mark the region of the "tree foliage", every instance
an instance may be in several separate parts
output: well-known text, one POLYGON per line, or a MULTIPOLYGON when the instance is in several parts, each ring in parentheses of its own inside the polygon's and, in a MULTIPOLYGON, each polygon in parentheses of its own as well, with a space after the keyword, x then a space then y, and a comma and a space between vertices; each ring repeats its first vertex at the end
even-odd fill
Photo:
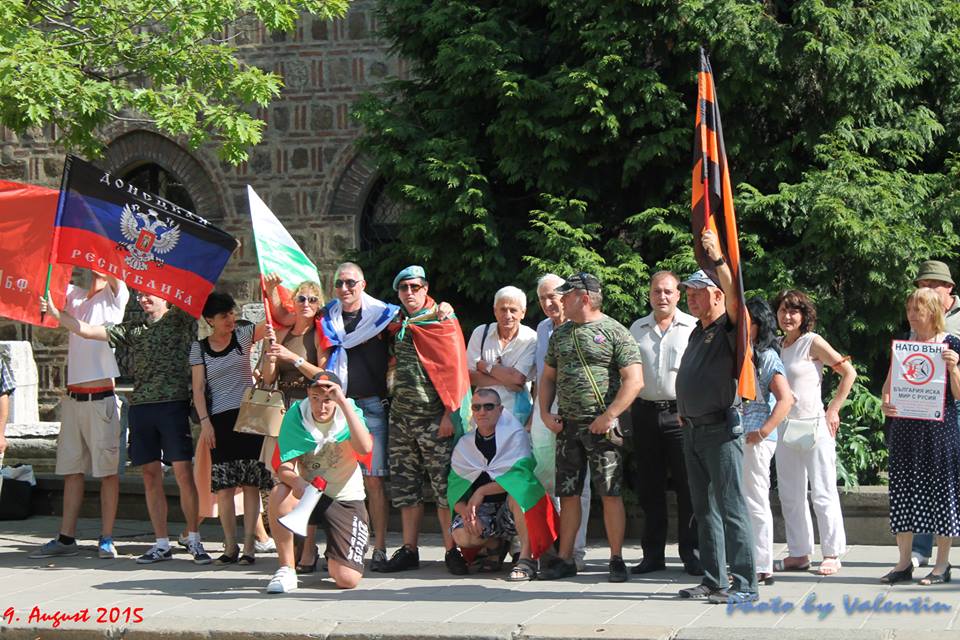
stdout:
POLYGON ((768 295, 785 286, 807 290, 819 304, 822 330, 839 349, 881 367, 891 334, 903 321, 903 299, 919 261, 932 257, 952 261, 960 244, 956 227, 960 189, 960 3, 956 0, 767 0, 763 2, 680 0, 389 0, 380 4, 381 31, 411 68, 411 75, 362 100, 355 114, 366 130, 361 142, 389 182, 390 195, 406 207, 398 242, 366 260, 380 265, 385 274, 411 260, 424 262, 448 296, 488 312, 492 292, 511 281, 531 289, 538 272, 591 269, 605 280, 611 314, 624 322, 645 313, 648 275, 659 268, 694 269, 689 226, 692 133, 699 46, 711 52, 739 216, 747 289, 768 295))
POLYGON ((224 29, 244 18, 258 18, 269 30, 291 30, 304 10, 326 19, 344 14, 348 0, 0 0, 0 123, 20 133, 37 126, 55 125, 59 143, 94 156, 102 149, 96 129, 119 119, 154 125, 165 134, 185 137, 194 147, 211 137, 218 141, 222 158, 234 163, 246 160, 248 147, 259 142, 264 124, 244 110, 250 105, 263 106, 280 93, 281 77, 242 63, 236 56, 235 33, 229 34, 224 29))

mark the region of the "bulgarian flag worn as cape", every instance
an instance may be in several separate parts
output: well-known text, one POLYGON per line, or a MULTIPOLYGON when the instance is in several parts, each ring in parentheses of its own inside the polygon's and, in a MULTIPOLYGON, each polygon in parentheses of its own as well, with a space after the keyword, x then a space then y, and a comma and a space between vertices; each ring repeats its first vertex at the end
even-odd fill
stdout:
MULTIPOLYGON (((309 259, 289 233, 263 201, 248 184, 247 189, 251 214, 253 234, 262 284, 264 275, 274 273, 280 276, 281 283, 278 289, 282 304, 288 311, 293 312, 292 295, 298 285, 305 281, 320 282, 318 269, 309 259)), ((272 320, 269 313, 269 304, 265 304, 268 322, 272 320)), ((264 302, 268 300, 265 289, 263 293, 264 302)))
POLYGON ((462 499, 478 477, 485 472, 507 492, 519 505, 524 514, 532 555, 536 559, 553 544, 557 537, 557 518, 553 503, 534 474, 535 463, 526 431, 516 418, 508 411, 504 410, 497 424, 495 433, 496 451, 493 459, 489 463, 476 446, 476 440, 473 436, 462 438, 457 444, 453 452, 448 480, 448 503, 452 511, 454 505, 462 499))
POLYGON ((404 310, 388 328, 400 342, 408 331, 412 332, 414 346, 423 367, 447 411, 452 412, 451 418, 453 423, 455 441, 470 429, 471 410, 470 406, 471 392, 469 374, 466 361, 466 347, 460 325, 454 314, 441 321, 437 319, 436 304, 432 298, 427 297, 425 307, 409 317, 404 310))
MULTIPOLYGON (((317 451, 326 444, 343 442, 350 439, 350 432, 343 411, 338 407, 335 412, 333 419, 334 424, 326 437, 312 424, 312 419, 309 399, 304 399, 293 403, 284 416, 272 461, 274 471, 278 470, 281 464, 308 453, 317 451)), ((364 456, 356 455, 358 461, 369 469, 372 461, 372 451, 364 456)), ((362 410, 354 403, 353 399, 348 399, 349 406, 358 415, 365 426, 366 424, 362 410)))

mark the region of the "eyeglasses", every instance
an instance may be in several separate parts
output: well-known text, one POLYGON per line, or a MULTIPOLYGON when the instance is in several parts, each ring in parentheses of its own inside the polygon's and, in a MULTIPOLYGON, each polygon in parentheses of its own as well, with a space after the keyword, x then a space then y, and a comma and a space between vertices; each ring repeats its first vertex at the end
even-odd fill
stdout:
POLYGON ((487 412, 494 411, 499 405, 496 403, 484 403, 480 404, 472 404, 471 407, 474 412, 478 412, 482 411, 487 412))
POLYGON ((422 284, 413 284, 403 283, 398 286, 398 291, 404 291, 408 290, 413 293, 417 293, 420 289, 424 288, 422 284))
POLYGON ((315 304, 319 303, 319 298, 316 296, 306 296, 301 294, 301 295, 296 296, 295 301, 302 304, 308 302, 311 304, 315 304))
POLYGON ((345 286, 346 288, 351 289, 355 287, 362 280, 346 279, 337 279, 334 283, 336 288, 340 288, 345 286))

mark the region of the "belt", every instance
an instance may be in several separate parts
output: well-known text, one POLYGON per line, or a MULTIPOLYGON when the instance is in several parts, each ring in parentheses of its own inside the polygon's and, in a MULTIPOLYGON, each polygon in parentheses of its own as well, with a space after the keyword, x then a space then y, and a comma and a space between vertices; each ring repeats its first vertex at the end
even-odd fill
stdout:
POLYGON ((75 400, 80 402, 100 400, 106 398, 114 396, 116 391, 110 390, 108 391, 103 391, 91 393, 80 393, 72 391, 67 391, 67 395, 75 400))
POLYGON ((670 400, 652 401, 643 399, 639 399, 639 403, 643 406, 653 407, 661 411, 676 411, 677 405, 676 400, 670 400))
POLYGON ((694 417, 683 417, 684 423, 691 427, 696 427, 719 424, 725 424, 727 420, 726 412, 721 411, 694 417))

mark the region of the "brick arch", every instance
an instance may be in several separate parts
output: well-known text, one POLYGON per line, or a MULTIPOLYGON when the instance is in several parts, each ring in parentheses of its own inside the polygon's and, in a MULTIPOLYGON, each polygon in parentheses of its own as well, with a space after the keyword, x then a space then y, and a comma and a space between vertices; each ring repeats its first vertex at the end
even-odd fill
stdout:
POLYGON ((355 247, 359 247, 360 241, 360 227, 363 211, 371 190, 378 180, 380 176, 379 172, 371 159, 363 154, 357 154, 349 158, 335 185, 331 197, 328 215, 350 223, 354 234, 353 243, 355 247))
POLYGON ((197 214, 213 221, 222 221, 226 215, 221 191, 216 188, 209 174, 203 166, 190 152, 171 140, 157 133, 147 130, 134 130, 121 134, 109 143, 103 159, 99 164, 106 170, 114 174, 122 174, 148 163, 154 163, 175 176, 188 192, 195 205, 197 214))

